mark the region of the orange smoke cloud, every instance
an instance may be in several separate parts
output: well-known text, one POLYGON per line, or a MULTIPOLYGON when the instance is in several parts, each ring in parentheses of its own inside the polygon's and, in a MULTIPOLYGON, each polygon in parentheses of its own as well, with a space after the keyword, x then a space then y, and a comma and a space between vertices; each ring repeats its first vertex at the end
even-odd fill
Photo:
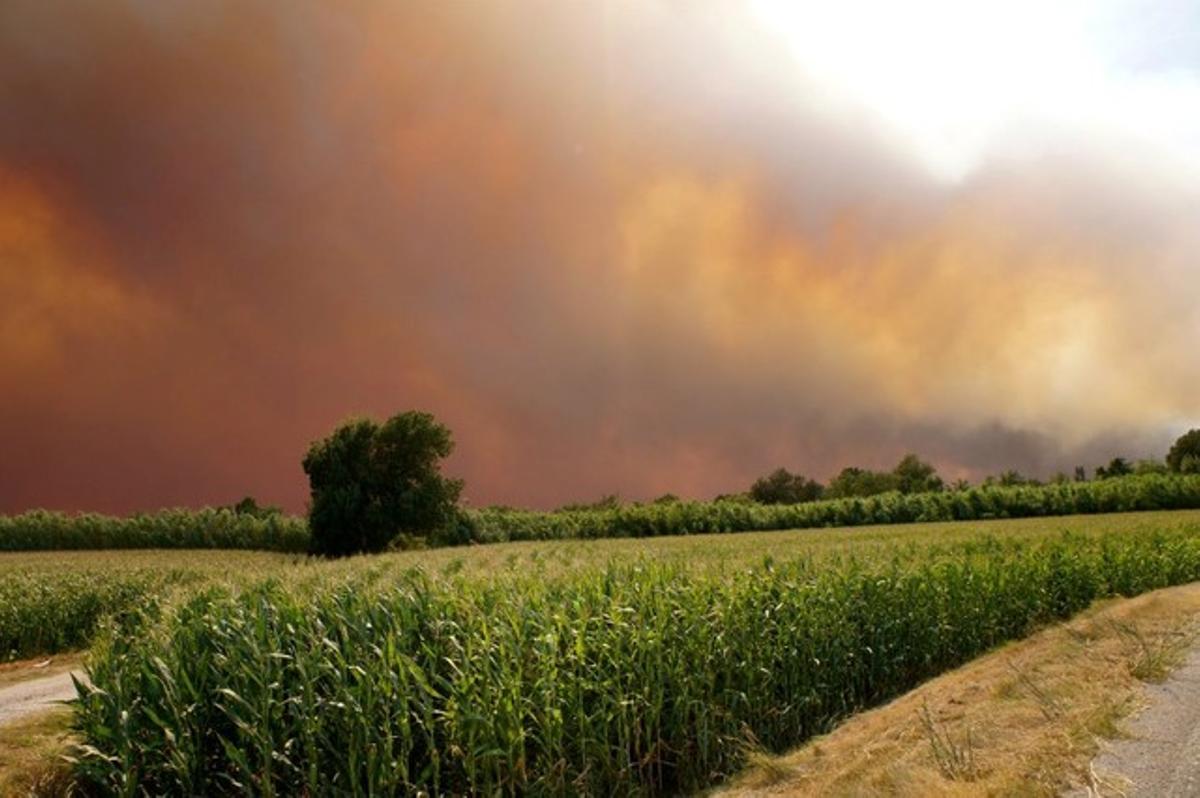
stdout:
POLYGON ((900 417, 970 427, 982 414, 1018 426, 1054 426, 1080 441, 1099 428, 1139 425, 1148 417, 1182 418, 1196 410, 1191 389, 1165 364, 1184 342, 1144 324, 1163 297, 1161 286, 1130 278, 1129 267, 1157 268, 1154 251, 1107 251, 1098 240, 1078 241, 1026 213, 1007 210, 987 197, 964 196, 916 227, 889 231, 849 212, 816 237, 764 226, 755 187, 744 181, 719 184, 670 176, 646 182, 623 212, 624 264, 631 291, 645 305, 644 312, 671 328, 686 329, 719 361, 741 360, 753 370, 814 371, 839 387, 824 399, 861 414, 883 406, 900 417))
POLYGON ((15 175, 0 173, 0 300, 0 362, 14 384, 57 374, 68 357, 74 340, 95 335, 115 342, 143 335, 158 322, 162 312, 150 299, 128 291, 110 276, 103 244, 79 230, 55 208, 47 196, 29 181, 15 175))
POLYGON ((306 444, 349 413, 429 408, 450 423, 460 442, 451 469, 466 478, 471 501, 548 504, 615 491, 634 498, 669 491, 701 496, 740 488, 763 470, 783 463, 823 478, 845 464, 882 465, 916 449, 957 475, 1014 467, 1042 471, 1156 450, 1180 422, 1197 416, 1198 366, 1185 358, 1200 326, 1185 297, 1196 242, 1189 193, 1125 180, 1099 161, 1027 163, 980 173, 957 187, 932 183, 872 132, 807 107, 800 88, 779 82, 775 51, 708 6, 572 7, 532 0, 520 16, 507 3, 473 4, 471 14, 446 4, 200 5, 87 4, 70 19, 46 4, 18 0, 0 13, 0 364, 16 386, 0 397, 0 436, 24 455, 0 466, 0 511, 43 505, 114 510, 227 501, 247 493, 300 510, 306 490, 297 463, 306 444))

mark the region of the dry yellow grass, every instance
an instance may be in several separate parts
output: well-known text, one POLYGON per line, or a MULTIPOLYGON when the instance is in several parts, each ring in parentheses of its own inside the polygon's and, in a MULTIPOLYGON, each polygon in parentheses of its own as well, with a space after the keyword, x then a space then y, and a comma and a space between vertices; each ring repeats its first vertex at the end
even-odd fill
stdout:
POLYGON ((1137 708, 1141 699, 1140 680, 1163 679, 1194 639, 1200 612, 1200 583, 1097 605, 1079 617, 1002 648, 926 684, 883 707, 850 718, 831 733, 781 757, 757 755, 745 773, 722 792, 727 795, 880 796, 1055 796, 1068 786, 1088 785, 1093 778, 1089 766, 1101 739, 1118 735, 1118 720, 1137 708))
POLYGON ((61 757, 70 744, 69 722, 71 713, 67 707, 61 707, 35 717, 0 726, 0 796, 34 795, 47 797, 68 794, 71 779, 69 771, 61 757))
MULTIPOLYGON (((70 771, 61 757, 69 746, 70 708, 63 706, 32 717, 0 725, 0 796, 32 795, 49 797, 69 793, 70 771)), ((80 668, 82 664, 82 653, 71 653, 0 664, 0 690, 28 680, 41 678, 80 668)))

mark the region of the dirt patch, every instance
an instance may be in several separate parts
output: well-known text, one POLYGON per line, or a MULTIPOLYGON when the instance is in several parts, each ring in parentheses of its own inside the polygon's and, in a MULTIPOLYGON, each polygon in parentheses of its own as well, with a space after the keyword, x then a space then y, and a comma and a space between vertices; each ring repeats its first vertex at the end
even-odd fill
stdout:
POLYGON ((4 734, 4 727, 16 721, 55 709, 65 702, 76 698, 77 692, 73 678, 84 679, 84 674, 76 672, 64 671, 35 679, 24 680, 0 689, 0 734, 4 734))
POLYGON ((25 681, 38 679, 82 669, 83 652, 73 652, 4 663, 0 664, 0 689, 25 681))
POLYGON ((1200 611, 1200 583, 1150 593, 1133 599, 1100 603, 1075 619, 1009 645, 931 681, 883 707, 851 717, 831 733, 783 756, 756 755, 754 765, 724 791, 729 795, 887 796, 968 795, 1057 795, 1074 787, 1099 787, 1090 765, 1103 740, 1121 735, 1120 721, 1144 704, 1143 679, 1162 678, 1194 640, 1200 611))

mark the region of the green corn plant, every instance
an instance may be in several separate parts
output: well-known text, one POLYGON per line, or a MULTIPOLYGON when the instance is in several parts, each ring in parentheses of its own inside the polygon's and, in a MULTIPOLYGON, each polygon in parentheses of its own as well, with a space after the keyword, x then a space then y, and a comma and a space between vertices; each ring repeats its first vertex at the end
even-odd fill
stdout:
POLYGON ((957 543, 889 544, 820 560, 773 558, 727 571, 690 569, 681 563, 642 558, 592 564, 552 575, 538 570, 480 574, 464 569, 379 571, 370 559, 229 588, 204 588, 150 613, 129 612, 120 625, 104 625, 90 661, 91 689, 83 689, 76 715, 76 731, 87 747, 78 764, 81 777, 114 794, 378 795, 383 794, 671 794, 704 788, 738 771, 750 736, 766 751, 778 751, 826 731, 842 717, 879 703, 1036 626, 1070 616, 1096 599, 1200 579, 1200 535, 1194 524, 1168 528, 1140 527, 1109 535, 1057 534, 1012 539, 976 538, 957 543))

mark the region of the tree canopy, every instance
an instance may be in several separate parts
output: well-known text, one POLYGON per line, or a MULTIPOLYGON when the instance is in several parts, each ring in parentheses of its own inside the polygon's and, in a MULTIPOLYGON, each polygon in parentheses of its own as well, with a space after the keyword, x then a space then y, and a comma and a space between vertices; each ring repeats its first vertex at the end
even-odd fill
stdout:
POLYGON ((311 445, 302 463, 310 482, 311 499, 309 521, 314 553, 335 556, 382 551, 400 534, 420 536, 437 532, 455 523, 462 482, 441 476, 439 462, 453 451, 452 433, 427 412, 405 412, 380 424, 370 419, 352 419, 339 426, 330 436, 311 445))
POLYGON ((1192 429, 1176 440, 1166 457, 1167 464, 1171 471, 1178 473, 1200 473, 1200 429, 1192 429))
POLYGON ((831 498, 865 497, 898 489, 899 479, 891 472, 879 472, 856 467, 846 467, 835 477, 830 482, 826 495, 831 498))
POLYGON ((937 491, 944 489, 944 482, 938 475, 934 466, 921 460, 916 454, 909 453, 897 465, 892 472, 896 480, 896 488, 903 493, 919 493, 937 491))
POLYGON ((750 489, 750 496, 754 501, 764 504, 796 504, 821 498, 824 489, 820 483, 797 473, 793 473, 781 467, 754 482, 750 489))

